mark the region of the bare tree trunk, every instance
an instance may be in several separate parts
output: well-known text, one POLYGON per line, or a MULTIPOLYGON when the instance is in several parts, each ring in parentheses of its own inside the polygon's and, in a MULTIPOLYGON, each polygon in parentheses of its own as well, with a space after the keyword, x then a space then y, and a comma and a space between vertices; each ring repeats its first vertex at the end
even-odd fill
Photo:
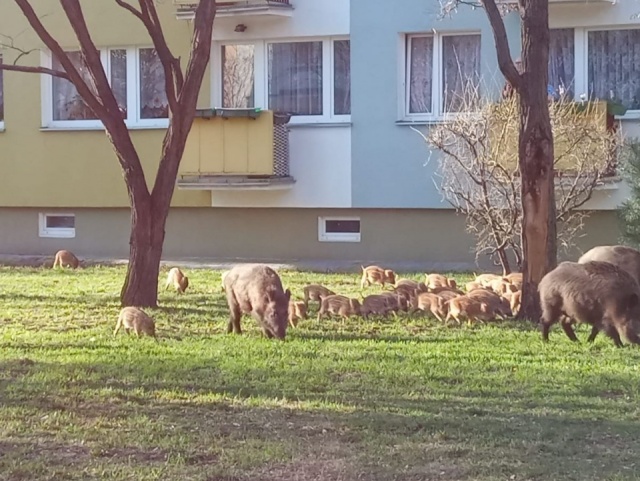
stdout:
POLYGON ((540 67, 548 64, 549 45, 548 0, 521 0, 522 30, 523 72, 519 91, 520 97, 521 118, 519 148, 519 165, 522 181, 521 188, 523 213, 522 238, 523 260, 522 272, 524 273, 522 297, 522 305, 517 318, 538 321, 540 317, 540 307, 537 286, 544 275, 556 266, 556 240, 554 174, 554 152, 547 93, 548 76, 546 68, 542 69, 544 73, 539 72, 540 67))

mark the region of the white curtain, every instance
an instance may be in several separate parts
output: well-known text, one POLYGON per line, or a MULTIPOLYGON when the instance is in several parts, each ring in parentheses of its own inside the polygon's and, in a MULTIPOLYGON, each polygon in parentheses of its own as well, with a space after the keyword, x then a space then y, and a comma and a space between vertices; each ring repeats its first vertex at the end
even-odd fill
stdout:
POLYGON ((223 108, 251 108, 255 106, 254 89, 255 82, 254 71, 254 63, 255 49, 254 45, 226 45, 222 47, 222 58, 223 108))
MULTIPOLYGON (((52 80, 53 120, 59 121, 76 120, 97 120, 97 118, 90 108, 85 103, 80 96, 76 88, 70 81, 53 76, 52 80)), ((66 52, 69 58, 80 74, 88 86, 93 90, 93 84, 86 66, 82 59, 80 50, 79 51, 66 52)), ((52 60, 52 66, 53 70, 64 70, 58 59, 54 56, 52 60)))
POLYGON ((323 115, 323 85, 322 42, 296 42, 294 43, 274 43, 268 45, 268 90, 269 108, 276 111, 287 112, 296 115, 323 115))
POLYGON ((410 60, 409 73, 409 113, 430 113, 432 110, 432 77, 434 46, 433 37, 412 37, 409 41, 410 60))
POLYGON ((123 118, 127 118, 127 51, 123 49, 110 50, 110 81, 111 87, 120 109, 123 115, 123 118))
POLYGON ((350 40, 334 41, 334 115, 349 115, 351 112, 351 94, 350 90, 351 86, 350 73, 350 40))
POLYGON ((627 29, 625 30, 594 31, 588 32, 588 86, 590 98, 609 99, 611 93, 629 109, 636 110, 640 109, 640 29, 627 29))
POLYGON ((574 98, 575 60, 575 52, 574 29, 570 28, 564 29, 550 29, 550 44, 548 74, 549 78, 549 84, 559 96, 562 89, 570 100, 574 98))
POLYGON ((165 78, 163 68, 155 49, 149 48, 139 49, 140 61, 140 118, 145 119, 168 118, 168 101, 166 95, 165 78))
MULTIPOLYGON (((4 106, 3 87, 3 73, 4 71, 0 69, 0 121, 4 121, 4 106)), ((0 54, 0 64, 2 64, 2 57, 0 54)))
POLYGON ((443 63, 443 112, 457 112, 473 109, 479 95, 480 79, 481 35, 463 35, 455 36, 442 37, 443 63))

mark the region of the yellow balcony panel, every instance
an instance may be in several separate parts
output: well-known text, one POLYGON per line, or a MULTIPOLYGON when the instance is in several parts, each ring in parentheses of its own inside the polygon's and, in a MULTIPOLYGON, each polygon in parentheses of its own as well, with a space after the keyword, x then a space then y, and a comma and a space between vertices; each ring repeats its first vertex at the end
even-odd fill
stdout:
POLYGON ((289 143, 287 122, 291 116, 285 115, 275 115, 272 111, 257 109, 209 109, 198 111, 187 140, 177 182, 178 188, 196 190, 257 189, 268 190, 289 188, 296 182, 289 174, 289 143))
MULTIPOLYGON (((222 2, 217 2, 216 18, 235 17, 249 18, 266 17, 291 17, 293 12, 294 7, 289 0, 229 0, 222 2)), ((189 20, 193 20, 197 3, 192 0, 173 0, 176 7, 176 15, 178 19, 189 20)))

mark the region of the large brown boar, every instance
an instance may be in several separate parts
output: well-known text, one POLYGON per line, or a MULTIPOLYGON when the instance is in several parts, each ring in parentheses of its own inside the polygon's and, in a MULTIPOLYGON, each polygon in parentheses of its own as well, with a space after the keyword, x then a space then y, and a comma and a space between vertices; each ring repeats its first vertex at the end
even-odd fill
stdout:
POLYGON ((586 263, 563 262, 543 277, 538 286, 542 310, 541 327, 543 340, 548 342, 549 328, 559 320, 564 333, 573 341, 578 341, 573 328, 568 320, 591 325, 593 329, 587 341, 592 342, 600 330, 604 331, 618 347, 622 346, 621 335, 627 338, 631 343, 640 344, 640 338, 637 333, 638 323, 640 316, 640 287, 628 272, 608 262, 591 261, 586 263))
POLYGON ((590 261, 595 261, 608 262, 617 266, 627 272, 640 284, 640 251, 628 246, 620 245, 613 245, 611 246, 598 246, 593 248, 581 256, 577 263, 583 264, 590 261))
POLYGON ((341 316, 342 318, 347 319, 352 316, 360 315, 361 311, 361 303, 356 299, 350 298, 340 295, 331 295, 322 298, 319 311, 318 312, 317 320, 320 321, 325 315, 330 314, 341 316))
POLYGON ((230 312, 230 316, 227 331, 241 334, 240 322, 242 314, 251 314, 258 322, 262 329, 265 336, 269 338, 275 337, 284 341, 288 322, 289 303, 291 294, 289 290, 284 290, 279 275, 269 266, 261 264, 248 264, 233 267, 226 275, 224 279, 224 287, 230 312))

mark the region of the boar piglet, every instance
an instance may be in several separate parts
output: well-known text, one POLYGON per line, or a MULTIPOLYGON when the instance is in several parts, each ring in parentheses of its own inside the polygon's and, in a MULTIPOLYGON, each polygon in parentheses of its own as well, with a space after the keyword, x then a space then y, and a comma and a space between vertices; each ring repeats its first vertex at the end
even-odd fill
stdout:
POLYGON ((367 267, 361 266, 362 272, 361 289, 374 283, 380 283, 384 289, 385 284, 389 284, 394 285, 396 282, 396 275, 394 271, 377 266, 369 266, 367 267))
POLYGON ((80 263, 79 259, 71 252, 67 250, 59 250, 55 255, 53 264, 52 268, 61 267, 59 268, 68 267, 75 269, 79 267, 80 263))
POLYGON ((227 332, 241 333, 240 321, 242 314, 251 314, 258 322, 262 329, 265 336, 269 338, 275 337, 284 340, 288 323, 289 302, 291 294, 289 290, 284 290, 279 275, 269 266, 262 264, 248 264, 233 267, 224 278, 224 284, 230 315, 227 332))
POLYGON ((461 318, 466 318, 470 326, 472 322, 492 320, 495 316, 494 309, 487 303, 479 299, 477 299, 464 295, 465 296, 460 296, 447 301, 448 307, 447 322, 451 317, 459 324, 461 324, 461 318))
POLYGON ((543 277, 538 287, 542 310, 541 327, 543 340, 548 342, 549 328, 558 321, 566 335, 574 342, 577 338, 569 320, 592 325, 592 330, 587 341, 592 342, 600 330, 604 331, 618 347, 622 346, 621 334, 634 344, 640 344, 640 338, 637 333, 637 323, 640 318, 640 288, 631 275, 626 271, 608 262, 591 261, 586 263, 563 262, 543 277))
POLYGON ((289 308, 288 319, 290 327, 297 327, 299 320, 308 318, 307 311, 307 307, 304 302, 300 301, 289 301, 289 308))
POLYGON ((372 314, 381 316, 385 316, 390 312, 395 312, 395 310, 399 309, 399 302, 397 294, 389 293, 391 295, 380 295, 376 294, 367 296, 363 299, 361 313, 363 318, 366 319, 372 314))
POLYGON ((361 306, 359 300, 340 295, 331 295, 322 298, 319 311, 318 312, 317 320, 319 321, 327 314, 338 315, 345 319, 347 319, 352 316, 360 315, 361 311, 361 306))
POLYGON ((317 284, 311 284, 303 287, 304 297, 304 302, 306 307, 308 308, 309 299, 310 300, 321 302, 322 298, 331 295, 335 295, 335 293, 329 289, 321 285, 317 284))

